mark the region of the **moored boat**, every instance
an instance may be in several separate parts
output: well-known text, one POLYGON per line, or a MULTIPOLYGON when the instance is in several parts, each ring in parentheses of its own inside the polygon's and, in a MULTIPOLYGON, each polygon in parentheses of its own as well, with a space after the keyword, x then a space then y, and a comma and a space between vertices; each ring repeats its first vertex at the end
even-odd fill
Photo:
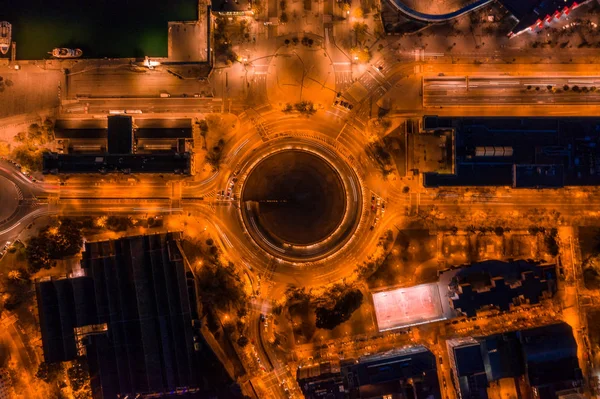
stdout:
POLYGON ((65 59, 70 58, 77 58, 81 57, 82 53, 83 53, 81 49, 58 48, 57 48, 56 48, 51 52, 48 53, 54 56, 52 57, 65 59))
POLYGON ((0 53, 7 54, 10 48, 11 42, 12 31, 12 27, 10 23, 6 21, 2 21, 0 24, 0 53))

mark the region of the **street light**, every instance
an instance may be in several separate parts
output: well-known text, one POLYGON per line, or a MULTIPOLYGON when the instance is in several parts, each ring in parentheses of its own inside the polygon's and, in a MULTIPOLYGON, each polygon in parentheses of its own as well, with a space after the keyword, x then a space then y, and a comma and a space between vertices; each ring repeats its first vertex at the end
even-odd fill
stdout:
POLYGON ((145 66, 149 68, 147 69, 154 69, 154 67, 160 65, 160 62, 150 60, 148 56, 145 56, 143 64, 145 66))

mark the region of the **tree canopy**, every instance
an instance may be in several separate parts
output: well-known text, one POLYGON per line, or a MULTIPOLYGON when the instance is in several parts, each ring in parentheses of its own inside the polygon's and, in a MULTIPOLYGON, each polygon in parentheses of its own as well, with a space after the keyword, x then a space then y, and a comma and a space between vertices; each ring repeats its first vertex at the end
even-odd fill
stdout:
POLYGON ((29 239, 27 243, 26 254, 29 266, 29 272, 34 273, 42 269, 50 269, 56 264, 56 260, 79 253, 83 242, 83 237, 81 231, 81 225, 77 222, 71 219, 62 219, 57 227, 48 227, 43 230, 36 236, 29 239))
POLYGON ((362 305, 363 299, 363 294, 359 289, 336 283, 333 287, 317 300, 318 305, 316 309, 316 328, 333 329, 342 323, 350 319, 353 313, 362 305))

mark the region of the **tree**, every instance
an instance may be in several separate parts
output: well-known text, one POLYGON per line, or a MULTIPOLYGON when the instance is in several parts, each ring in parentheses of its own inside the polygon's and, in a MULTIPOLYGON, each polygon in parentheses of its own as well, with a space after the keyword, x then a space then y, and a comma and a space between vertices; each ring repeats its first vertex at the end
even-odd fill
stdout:
POLYGON ((23 280, 22 274, 20 270, 12 270, 8 272, 7 276, 9 280, 17 281, 22 280, 23 280))
POLYGON ((595 267, 587 267, 583 270, 583 274, 584 284, 587 289, 600 289, 600 272, 599 274, 595 267))
POLYGON ((46 238, 40 235, 29 239, 27 243, 26 252, 27 259, 30 270, 34 273, 42 269, 49 269, 55 266, 56 262, 50 255, 50 251, 46 243, 46 238))
POLYGON ((228 311, 232 308, 236 307, 240 307, 244 304, 246 297, 242 286, 241 279, 235 269, 233 264, 223 265, 219 263, 207 263, 198 271, 197 278, 198 286, 203 306, 205 312, 210 310, 219 311, 228 311))
POLYGON ((205 161, 211 166, 213 171, 215 172, 219 170, 222 160, 222 153, 221 149, 217 146, 211 149, 205 156, 205 161))
POLYGON ((201 119, 203 120, 198 121, 198 125, 200 130, 200 133, 203 138, 205 138, 209 130, 209 127, 207 122, 205 119, 201 119))
POLYGON ((237 344, 241 347, 243 348, 244 347, 249 343, 249 339, 245 336, 240 336, 237 341, 237 344))
POLYGON ((33 294, 29 271, 23 268, 12 270, 8 272, 8 278, 5 285, 5 293, 8 296, 4 303, 4 308, 10 311, 17 309, 22 303, 30 303, 33 294))
POLYGON ((64 366, 60 363, 50 363, 42 362, 38 367, 38 369, 36 373, 36 377, 48 383, 54 383, 60 376, 64 370, 64 366))
POLYGON ((341 287, 336 286, 330 291, 324 295, 333 295, 333 306, 318 306, 316 309, 316 328, 333 329, 342 323, 350 319, 353 313, 362 305, 363 299, 363 295, 361 291, 355 288, 344 289, 340 292, 341 287))
POLYGON ((128 217, 109 216, 106 220, 105 224, 108 229, 112 231, 118 232, 125 231, 132 227, 133 227, 133 221, 128 217))
POLYGON ((357 61, 364 63, 369 62, 371 59, 371 55, 370 51, 368 47, 358 48, 360 47, 355 47, 351 48, 351 53, 353 57, 354 60, 357 61))
POLYGON ((29 126, 28 131, 28 139, 34 142, 38 142, 42 145, 45 141, 42 130, 38 124, 34 123, 29 126))
POLYGON ((11 157, 18 163, 26 170, 31 171, 42 171, 42 163, 43 151, 40 150, 39 147, 31 146, 27 144, 23 144, 15 147, 12 153, 11 157))
POLYGON ((41 231, 38 235, 31 238, 27 241, 26 254, 31 273, 35 273, 41 269, 50 269, 56 264, 55 260, 74 255, 80 252, 83 241, 83 237, 81 231, 81 225, 71 219, 61 219, 58 227, 47 228, 41 231))
POLYGON ((368 27, 367 23, 355 22, 352 29, 355 34, 355 38, 357 43, 360 43, 364 41, 368 32, 368 27))
POLYGON ((228 65, 232 64, 233 62, 237 60, 237 54, 233 50, 232 42, 227 35, 226 29, 227 21, 224 17, 217 17, 215 24, 215 29, 213 33, 213 37, 215 45, 215 52, 218 60, 228 65))
POLYGON ((307 117, 316 113, 316 110, 312 101, 303 101, 296 103, 294 106, 297 111, 301 114, 306 115, 307 117))
POLYGON ((559 248, 556 237, 558 233, 556 228, 552 228, 548 234, 544 237, 544 241, 546 246, 547 252, 551 255, 555 257, 559 254, 559 248))

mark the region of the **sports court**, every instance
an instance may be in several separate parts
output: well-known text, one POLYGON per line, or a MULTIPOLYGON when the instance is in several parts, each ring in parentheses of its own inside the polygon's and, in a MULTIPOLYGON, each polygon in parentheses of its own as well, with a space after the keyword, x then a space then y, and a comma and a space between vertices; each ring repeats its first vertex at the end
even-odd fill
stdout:
POLYGON ((389 291, 379 292, 372 294, 376 315, 379 331, 383 331, 398 328, 407 327, 412 325, 421 324, 443 319, 443 311, 437 284, 425 284, 412 287, 400 288, 389 291))

